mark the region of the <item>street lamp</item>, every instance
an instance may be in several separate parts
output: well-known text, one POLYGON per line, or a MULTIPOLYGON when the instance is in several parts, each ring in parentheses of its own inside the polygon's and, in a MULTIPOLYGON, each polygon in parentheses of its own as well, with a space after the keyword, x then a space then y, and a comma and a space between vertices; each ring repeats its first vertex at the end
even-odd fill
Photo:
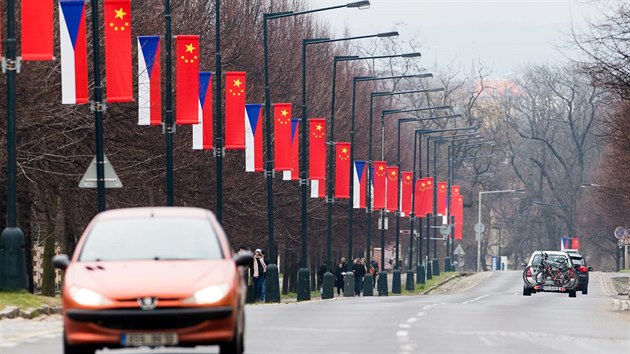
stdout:
POLYGON ((477 245, 477 272, 480 272, 481 266, 481 235, 485 230, 485 226, 481 222, 481 209, 482 195, 485 194, 511 193, 517 193, 515 192, 521 193, 527 191, 522 189, 517 190, 513 189, 507 190, 482 191, 480 190, 478 200, 478 221, 475 226, 477 245))
POLYGON ((379 37, 379 38, 398 37, 398 32, 390 32, 359 36, 335 39, 324 38, 304 39, 302 46, 302 102, 301 131, 300 144, 302 148, 301 155, 301 164, 300 179, 299 183, 301 188, 301 255, 300 264, 301 268, 298 272, 298 288, 297 295, 298 301, 306 300, 310 300, 310 284, 309 280, 310 276, 307 266, 307 258, 306 256, 307 248, 307 173, 306 169, 307 151, 306 147, 307 133, 307 104, 306 81, 306 50, 308 45, 338 42, 379 37))
MULTIPOLYGON (((264 65, 265 105, 265 113, 266 143, 267 157, 265 169, 265 173, 267 180, 268 218, 268 235, 269 265, 267 268, 267 294, 266 298, 267 302, 280 302, 278 278, 278 270, 275 264, 277 257, 274 248, 273 201, 273 162, 271 154, 271 112, 269 74, 268 36, 267 21, 277 19, 330 10, 342 8, 350 8, 367 9, 370 5, 370 1, 358 1, 346 4, 296 12, 291 11, 287 12, 271 13, 267 13, 263 14, 263 43, 264 65)), ((305 129, 305 125, 301 128, 305 129)))

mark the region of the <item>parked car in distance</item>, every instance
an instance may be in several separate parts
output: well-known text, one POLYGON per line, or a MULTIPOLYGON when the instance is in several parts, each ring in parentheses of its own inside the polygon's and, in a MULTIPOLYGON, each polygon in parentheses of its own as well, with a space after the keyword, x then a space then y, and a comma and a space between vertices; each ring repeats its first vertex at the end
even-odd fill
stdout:
POLYGON ((525 264, 525 268, 523 276, 524 281, 523 290, 523 296, 529 296, 538 292, 553 292, 568 293, 569 297, 576 297, 576 289, 573 287, 568 287, 555 284, 552 280, 547 278, 543 279, 538 284, 534 279, 535 275, 532 269, 536 269, 540 265, 543 258, 546 257, 548 262, 559 264, 565 264, 569 267, 573 267, 570 257, 565 252, 557 251, 534 251, 530 257, 529 261, 525 264))
POLYGON ((584 257, 575 250, 565 250, 565 251, 572 261, 573 265, 577 272, 578 276, 578 285, 576 289, 577 291, 581 291, 583 295, 588 295, 589 273, 593 268, 587 265, 584 257))
POLYGON ((200 345, 220 345, 220 353, 243 353, 245 323, 244 310, 246 287, 240 266, 248 266, 254 260, 250 252, 233 255, 223 230, 211 212, 203 209, 178 207, 148 207, 111 210, 98 214, 85 229, 71 259, 66 255, 58 255, 52 260, 55 266, 66 271, 62 290, 63 300, 63 346, 65 354, 92 353, 101 348, 150 347, 172 346, 189 347, 200 345))

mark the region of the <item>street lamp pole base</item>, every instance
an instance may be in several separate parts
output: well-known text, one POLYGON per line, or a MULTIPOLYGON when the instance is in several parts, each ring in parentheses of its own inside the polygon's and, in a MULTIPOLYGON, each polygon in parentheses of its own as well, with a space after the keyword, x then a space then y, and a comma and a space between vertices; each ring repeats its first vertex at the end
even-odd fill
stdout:
POLYGON ((388 292, 387 273, 384 271, 380 271, 382 272, 379 272, 377 285, 378 289, 378 296, 388 296, 388 292))
POLYGON ((373 279, 372 275, 368 273, 364 276, 363 283, 363 296, 373 296, 373 279))
POLYGON ((392 293, 396 294, 400 294, 401 292, 401 272, 399 269, 395 269, 393 272, 392 292, 392 293))
POLYGON ((420 264, 417 267, 416 279, 416 283, 419 284, 425 284, 425 270, 424 265, 420 264))
POLYGON ((7 227, 2 232, 0 236, 0 290, 5 291, 14 291, 26 289, 28 285, 25 266, 25 262, 24 235, 21 229, 17 227, 7 227))
POLYGON ((334 294, 334 275, 329 271, 328 271, 323 275, 321 299, 330 299, 334 297, 333 292, 334 294))
POLYGON ((431 262, 427 260, 426 267, 426 280, 431 280, 433 276, 432 266, 432 262, 431 262))
POLYGON ((451 258, 449 257, 445 257, 444 264, 444 270, 445 272, 449 272, 453 270, 452 268, 451 270, 451 258))
POLYGON ((406 290, 409 291, 414 291, 415 289, 414 274, 412 270, 408 270, 406 273, 406 290))
POLYGON ((435 276, 439 276, 440 274, 440 270, 439 259, 435 258, 432 260, 433 264, 433 275, 435 276))
POLYGON ((297 301, 306 301, 311 299, 310 288, 310 273, 308 268, 302 268, 298 270, 297 296, 297 301))
POLYGON ((266 271, 265 284, 265 303, 280 303, 280 294, 279 283, 278 268, 275 264, 267 265, 266 271))

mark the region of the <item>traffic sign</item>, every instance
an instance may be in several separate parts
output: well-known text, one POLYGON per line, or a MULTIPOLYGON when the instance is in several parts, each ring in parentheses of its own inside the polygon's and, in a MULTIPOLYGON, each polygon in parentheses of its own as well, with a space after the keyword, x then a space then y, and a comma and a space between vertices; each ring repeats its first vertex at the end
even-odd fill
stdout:
POLYGON ((485 225, 482 223, 477 223, 476 225, 475 223, 474 230, 478 233, 484 233, 486 228, 485 229, 485 225))
POLYGON ((451 225, 449 224, 444 224, 446 225, 442 225, 439 230, 441 235, 444 236, 448 236, 451 232, 451 225))
MULTIPOLYGON (((104 154, 103 166, 104 164, 104 176, 105 188, 120 188, 123 186, 113 167, 106 156, 104 154)), ((96 156, 94 157, 79 183, 79 188, 97 188, 96 156)))
POLYGON ((456 247, 456 248, 453 252, 454 255, 463 256, 465 255, 465 253, 461 245, 461 244, 456 247))

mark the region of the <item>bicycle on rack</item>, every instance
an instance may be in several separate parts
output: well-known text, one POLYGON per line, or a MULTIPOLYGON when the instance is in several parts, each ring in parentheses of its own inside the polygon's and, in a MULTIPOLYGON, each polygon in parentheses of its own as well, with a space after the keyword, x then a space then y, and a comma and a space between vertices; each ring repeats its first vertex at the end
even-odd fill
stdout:
POLYGON ((578 278, 574 270, 568 263, 568 259, 564 258, 559 258, 556 260, 549 260, 547 253, 542 252, 540 259, 540 263, 536 265, 532 264, 524 269, 523 276, 525 283, 532 287, 550 285, 550 282, 557 287, 572 290, 577 286, 578 278))

